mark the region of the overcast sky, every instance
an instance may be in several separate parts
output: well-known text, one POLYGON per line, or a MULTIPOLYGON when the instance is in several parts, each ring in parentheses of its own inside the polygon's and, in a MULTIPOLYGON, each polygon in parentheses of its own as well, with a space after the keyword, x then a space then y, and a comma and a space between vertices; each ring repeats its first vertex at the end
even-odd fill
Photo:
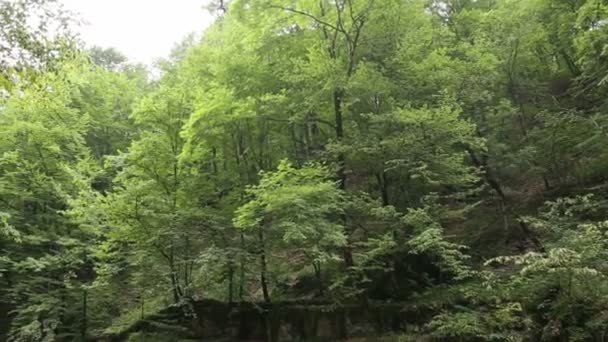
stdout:
POLYGON ((150 65, 156 58, 168 56, 175 43, 191 32, 199 33, 211 23, 213 17, 203 7, 207 0, 59 0, 69 9, 77 13, 88 23, 79 28, 82 38, 87 44, 105 47, 115 47, 129 58, 132 62, 142 62, 150 65))

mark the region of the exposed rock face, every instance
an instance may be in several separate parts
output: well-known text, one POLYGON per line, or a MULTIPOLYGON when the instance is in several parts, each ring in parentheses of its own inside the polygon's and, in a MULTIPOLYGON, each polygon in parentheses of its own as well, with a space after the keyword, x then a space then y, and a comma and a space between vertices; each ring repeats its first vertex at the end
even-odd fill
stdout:
POLYGON ((155 332, 169 334, 178 338, 186 338, 200 340, 259 341, 283 341, 324 340, 331 341, 354 337, 383 335, 392 332, 401 332, 406 330, 406 322, 413 322, 404 305, 397 303, 370 303, 358 305, 335 305, 317 302, 279 302, 266 304, 245 302, 231 304, 210 300, 191 302, 181 307, 170 307, 157 314, 138 322, 125 331, 117 335, 105 337, 101 340, 125 341, 132 332, 155 332))

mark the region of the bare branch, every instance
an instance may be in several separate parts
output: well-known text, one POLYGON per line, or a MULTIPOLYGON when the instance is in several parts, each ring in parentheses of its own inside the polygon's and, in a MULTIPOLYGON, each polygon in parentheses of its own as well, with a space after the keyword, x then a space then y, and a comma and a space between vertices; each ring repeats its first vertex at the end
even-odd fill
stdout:
POLYGON ((269 6, 272 8, 279 9, 296 14, 298 14, 309 18, 321 25, 332 28, 334 30, 339 31, 345 33, 344 31, 337 27, 311 14, 307 12, 299 10, 292 8, 274 5, 269 6))
MULTIPOLYGON (((309 122, 314 122, 324 124, 329 126, 333 128, 335 128, 335 124, 331 122, 318 118, 307 118, 306 121, 309 122)), ((288 119, 282 119, 278 118, 266 117, 263 116, 262 118, 269 121, 280 122, 291 123, 292 121, 288 119)))

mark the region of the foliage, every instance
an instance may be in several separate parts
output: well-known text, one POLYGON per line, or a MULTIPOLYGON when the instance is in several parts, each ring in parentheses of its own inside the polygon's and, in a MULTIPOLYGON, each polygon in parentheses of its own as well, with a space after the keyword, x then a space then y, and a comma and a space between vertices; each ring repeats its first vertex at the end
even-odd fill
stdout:
POLYGON ((548 235, 545 253, 530 252, 520 255, 494 258, 487 263, 514 263, 517 267, 517 272, 507 279, 504 286, 510 289, 507 297, 511 300, 517 300, 542 329, 544 338, 567 336, 574 340, 587 340, 605 332, 605 325, 596 325, 597 319, 601 320, 608 304, 605 300, 607 288, 605 284, 606 270, 604 261, 606 256, 606 223, 601 208, 605 207, 605 200, 586 195, 572 198, 564 198, 548 203, 539 217, 530 219, 535 228, 548 235))
POLYGON ((599 340, 606 334, 607 258, 606 178, 608 163, 607 78, 608 6, 601 0, 466 1, 388 0, 240 0, 211 2, 217 19, 199 40, 193 36, 184 39, 167 59, 158 62, 160 73, 153 78, 143 66, 129 63, 118 50, 100 47, 82 50, 70 29, 75 19, 55 0, 17 0, 0 2, 0 305, 11 312, 0 316, 12 323, 6 339, 17 341, 85 340, 103 331, 115 331, 164 306, 204 298, 239 301, 319 299, 351 303, 379 300, 409 302, 427 320, 417 328, 425 337, 470 340, 599 340))

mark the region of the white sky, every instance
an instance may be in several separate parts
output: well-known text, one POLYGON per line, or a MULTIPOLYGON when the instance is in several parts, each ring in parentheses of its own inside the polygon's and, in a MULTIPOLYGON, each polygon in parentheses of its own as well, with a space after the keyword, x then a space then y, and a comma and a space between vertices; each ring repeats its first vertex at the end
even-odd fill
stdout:
POLYGON ((149 65, 159 57, 167 57, 174 45, 191 32, 199 33, 211 23, 213 18, 203 7, 209 0, 60 0, 66 8, 77 13, 86 23, 78 28, 82 38, 88 45, 97 45, 103 47, 114 47, 124 54, 133 62, 141 62, 149 65))

